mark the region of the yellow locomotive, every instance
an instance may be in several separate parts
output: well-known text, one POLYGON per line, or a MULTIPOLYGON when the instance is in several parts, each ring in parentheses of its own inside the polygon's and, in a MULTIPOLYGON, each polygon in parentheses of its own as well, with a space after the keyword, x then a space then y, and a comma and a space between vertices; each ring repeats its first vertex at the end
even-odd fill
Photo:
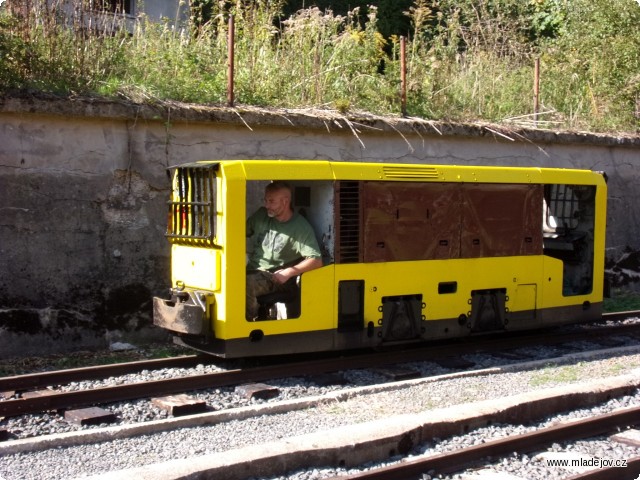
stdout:
POLYGON ((374 347, 511 330, 529 329, 598 319, 602 312, 607 187, 602 172, 566 169, 304 161, 203 161, 174 168, 167 237, 171 245, 171 299, 154 298, 154 324, 173 332, 178 343, 227 358, 374 347), (247 217, 262 204, 265 186, 273 179, 290 183, 295 211, 304 216, 313 227, 322 255, 322 266, 299 275, 294 293, 285 296, 263 295, 261 317, 248 319, 245 312, 247 249, 247 217))

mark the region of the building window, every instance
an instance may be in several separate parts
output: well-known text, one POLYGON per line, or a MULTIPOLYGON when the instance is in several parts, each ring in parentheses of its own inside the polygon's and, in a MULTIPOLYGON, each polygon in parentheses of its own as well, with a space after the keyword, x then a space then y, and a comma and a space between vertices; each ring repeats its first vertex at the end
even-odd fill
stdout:
POLYGON ((129 15, 133 14, 133 6, 134 0, 98 0, 93 4, 97 10, 114 13, 127 14, 129 15))

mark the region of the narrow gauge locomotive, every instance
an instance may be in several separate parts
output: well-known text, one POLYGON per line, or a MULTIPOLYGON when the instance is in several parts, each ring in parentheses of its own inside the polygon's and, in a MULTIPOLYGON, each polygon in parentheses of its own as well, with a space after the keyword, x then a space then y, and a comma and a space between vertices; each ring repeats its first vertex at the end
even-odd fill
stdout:
POLYGON ((168 239, 171 244, 172 276, 171 299, 154 298, 154 324, 172 332, 177 343, 227 358, 385 346, 509 330, 519 330, 599 319, 602 309, 607 189, 603 173, 570 169, 355 163, 319 161, 247 161, 203 161, 173 168, 173 190, 169 205, 168 239), (313 225, 323 256, 323 266, 299 276, 297 293, 286 298, 258 298, 266 306, 258 320, 245 318, 246 218, 262 204, 265 186, 272 180, 284 180, 292 186, 294 207, 313 225))

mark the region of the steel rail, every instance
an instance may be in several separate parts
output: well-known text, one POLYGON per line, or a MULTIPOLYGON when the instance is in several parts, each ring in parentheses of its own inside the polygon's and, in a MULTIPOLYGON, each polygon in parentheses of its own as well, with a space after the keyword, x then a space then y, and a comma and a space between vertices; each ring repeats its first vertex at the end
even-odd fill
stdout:
POLYGON ((209 363, 213 359, 209 356, 197 355, 182 356, 113 364, 84 367, 63 370, 49 371, 5 377, 0 377, 0 392, 34 389, 55 385, 61 385, 76 381, 91 380, 133 373, 148 369, 191 367, 200 363, 209 363))
POLYGON ((444 344, 424 346, 372 353, 351 352, 343 356, 312 360, 307 360, 243 369, 235 369, 222 372, 192 375, 184 377, 68 392, 50 391, 34 397, 0 401, 0 416, 9 417, 45 411, 116 402, 148 397, 169 395, 189 391, 271 380, 278 378, 312 375, 351 369, 371 368, 385 365, 418 361, 438 360, 444 358, 458 357, 465 354, 496 350, 503 351, 506 343, 509 349, 540 343, 554 344, 576 340, 601 337, 604 330, 618 334, 640 334, 640 325, 625 325, 584 331, 559 334, 550 337, 548 333, 536 333, 536 335, 518 337, 501 335, 497 338, 467 338, 455 343, 448 342, 444 344))
MULTIPOLYGON (((421 478, 422 474, 433 471, 436 475, 457 472, 485 462, 487 457, 495 459, 515 452, 526 453, 540 450, 555 442, 568 441, 596 436, 613 431, 618 427, 624 428, 640 423, 640 407, 634 407, 582 420, 575 421, 493 441, 463 449, 404 462, 389 466, 355 474, 338 476, 330 480, 404 480, 408 478, 421 478)), ((602 478, 635 479, 640 472, 640 463, 634 460, 625 468, 617 468, 613 474, 609 471, 609 477, 575 477, 594 480, 602 478)))
POLYGON ((0 416, 8 417, 51 410, 55 410, 94 404, 101 404, 155 396, 168 395, 180 392, 257 382, 277 378, 312 374, 352 367, 334 359, 311 362, 301 362, 240 370, 240 369, 168 379, 158 380, 78 391, 45 393, 41 396, 11 400, 0 401, 0 416))

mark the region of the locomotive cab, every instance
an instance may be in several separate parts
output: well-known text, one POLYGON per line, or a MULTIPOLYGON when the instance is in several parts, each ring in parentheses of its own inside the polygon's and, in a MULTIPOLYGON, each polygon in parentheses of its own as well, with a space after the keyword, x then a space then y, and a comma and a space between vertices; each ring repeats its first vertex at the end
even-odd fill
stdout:
MULTIPOLYGON (((334 186, 332 181, 320 181, 288 180, 286 183, 292 188, 292 209, 307 220, 313 229, 321 252, 323 265, 333 264, 333 235, 334 227, 333 206, 334 186)), ((279 320, 299 318, 301 314, 301 294, 303 274, 289 281, 297 287, 290 292, 279 292, 266 294, 258 297, 258 302, 261 308, 258 320, 279 320)), ((247 181, 246 190, 246 219, 264 204, 264 193, 269 181, 259 180, 247 181)), ((247 260, 250 254, 251 244, 247 237, 247 260)))

